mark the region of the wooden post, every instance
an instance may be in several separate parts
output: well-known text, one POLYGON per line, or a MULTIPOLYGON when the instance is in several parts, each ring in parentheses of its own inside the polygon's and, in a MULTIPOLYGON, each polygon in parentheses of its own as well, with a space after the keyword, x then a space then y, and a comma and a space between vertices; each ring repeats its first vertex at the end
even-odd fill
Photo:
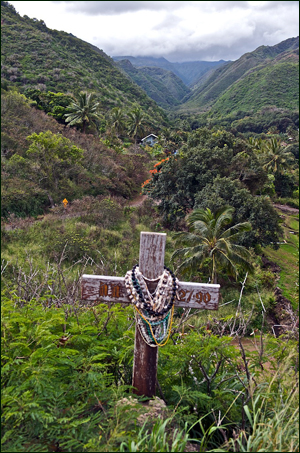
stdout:
MULTIPOLYGON (((135 339, 133 374, 132 384, 135 388, 135 394, 150 397, 155 396, 156 379, 158 356, 158 348, 149 346, 145 342, 136 326, 135 339)), ((81 281, 81 300, 96 303, 110 303, 112 302, 129 304, 131 303, 127 293, 124 277, 93 275, 83 274, 81 281)), ((164 266, 164 261, 166 238, 166 233, 151 233, 141 232, 140 241, 139 267, 143 275, 149 279, 154 279, 163 273, 164 266)), ((191 282, 180 282, 178 284, 178 299, 173 300, 176 307, 218 310, 220 284, 207 284, 191 282)), ((156 287, 156 282, 149 282, 148 286, 149 290, 153 292, 156 287)))
MULTIPOLYGON (((158 355, 158 348, 151 347, 146 344, 141 335, 136 325, 135 336, 134 359, 132 384, 135 389, 134 392, 138 395, 144 395, 150 397, 155 396, 158 355)), ((166 238, 166 233, 146 233, 142 231, 140 241, 139 268, 144 276, 149 279, 153 279, 162 274, 164 267, 164 262, 166 238)))

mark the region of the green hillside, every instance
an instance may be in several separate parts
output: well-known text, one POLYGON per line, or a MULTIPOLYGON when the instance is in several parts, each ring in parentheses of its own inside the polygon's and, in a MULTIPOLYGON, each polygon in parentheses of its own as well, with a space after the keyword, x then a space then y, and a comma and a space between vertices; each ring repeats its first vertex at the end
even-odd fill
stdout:
POLYGON ((143 67, 137 68, 133 66, 129 60, 122 60, 117 63, 119 67, 127 73, 130 78, 146 92, 149 97, 162 107, 168 109, 175 105, 179 105, 183 98, 190 93, 190 89, 183 83, 181 79, 172 72, 158 67, 143 67))
POLYGON ((299 80, 299 65, 291 60, 286 62, 280 62, 273 65, 269 65, 262 69, 248 74, 228 88, 223 95, 219 97, 211 109, 210 113, 214 115, 222 111, 222 115, 232 113, 233 111, 256 112, 263 107, 267 105, 274 105, 279 108, 284 108, 297 109, 299 102, 298 90, 299 80))
POLYGON ((180 108, 183 111, 193 110, 204 111, 213 107, 213 112, 217 111, 223 115, 223 107, 227 112, 239 109, 246 111, 250 109, 256 111, 263 106, 274 105, 279 108, 288 107, 293 108, 298 105, 298 84, 299 80, 297 71, 298 65, 299 38, 291 38, 275 46, 261 46, 253 52, 244 54, 241 58, 216 69, 206 82, 195 89, 190 97, 180 108), (253 99, 253 91, 257 92, 253 99))
POLYGON ((47 28, 44 22, 26 16, 22 17, 6 2, 1 2, 2 29, 1 42, 2 83, 13 84, 23 91, 27 88, 36 88, 43 91, 51 90, 56 92, 73 93, 82 90, 94 91, 100 99, 104 110, 108 110, 116 106, 123 106, 128 108, 137 103, 145 112, 150 108, 154 109, 156 120, 166 120, 163 111, 134 83, 118 69, 112 59, 101 50, 77 38, 71 34, 47 28))
POLYGON ((17 86, 21 93, 30 87, 45 92, 49 91, 76 94, 81 90, 95 91, 100 104, 102 114, 107 115, 113 107, 121 107, 127 112, 134 106, 139 106, 147 116, 154 133, 158 133, 160 128, 168 124, 166 110, 172 115, 208 113, 216 118, 231 116, 233 120, 258 111, 269 106, 293 110, 298 108, 298 89, 299 79, 298 66, 299 38, 291 38, 273 46, 261 46, 254 51, 243 55, 235 62, 201 62, 170 63, 166 59, 149 57, 143 59, 128 57, 128 60, 115 62, 101 50, 65 32, 49 29, 43 21, 20 16, 11 5, 2 1, 2 84, 17 86), (194 86, 191 91, 184 83, 194 86), (215 65, 221 65, 214 70, 215 65))

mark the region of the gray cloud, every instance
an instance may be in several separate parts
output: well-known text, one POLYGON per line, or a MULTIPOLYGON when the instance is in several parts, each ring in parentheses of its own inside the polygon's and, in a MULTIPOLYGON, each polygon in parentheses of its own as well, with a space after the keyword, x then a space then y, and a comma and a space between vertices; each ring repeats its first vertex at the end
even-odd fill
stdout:
MULTIPOLYGON (((263 4, 257 6, 261 8, 261 10, 269 10, 276 9, 282 6, 286 7, 291 6, 298 6, 299 8, 299 1, 295 1, 291 0, 293 1, 275 1, 261 2, 263 4)), ((257 2, 257 3, 261 3, 259 2, 257 2)))
POLYGON ((52 3, 64 3, 69 11, 78 12, 94 15, 113 15, 130 12, 150 10, 159 11, 163 10, 168 11, 177 10, 184 7, 191 6, 195 6, 204 11, 215 11, 228 10, 234 8, 240 8, 252 10, 258 9, 267 11, 268 10, 276 9, 284 5, 285 7, 299 5, 299 1, 258 1, 254 2, 244 1, 52 1, 52 3))
POLYGON ((202 60, 213 61, 221 59, 228 60, 235 60, 245 53, 250 52, 262 45, 272 46, 286 39, 299 35, 299 1, 293 1, 56 1, 34 2, 13 2, 27 14, 25 5, 36 10, 36 5, 40 5, 39 14, 49 27, 62 29, 102 49, 110 56, 121 55, 164 57, 171 61, 181 61, 202 60), (48 16, 43 17, 44 9, 40 4, 47 5, 48 16), (52 21, 50 26, 47 19, 50 15, 52 21))
POLYGON ((51 3, 65 3, 69 11, 75 11, 93 15, 97 14, 112 15, 130 12, 149 10, 170 10, 190 4, 200 3, 201 2, 187 1, 117 1, 54 1, 51 3))

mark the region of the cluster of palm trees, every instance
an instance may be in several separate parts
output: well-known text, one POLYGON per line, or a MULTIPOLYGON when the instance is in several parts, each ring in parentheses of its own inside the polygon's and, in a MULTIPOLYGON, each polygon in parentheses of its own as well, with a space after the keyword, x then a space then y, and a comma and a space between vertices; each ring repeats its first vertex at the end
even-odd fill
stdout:
MULTIPOLYGON (((97 123, 103 119, 99 110, 100 105, 94 93, 81 92, 77 97, 67 108, 67 112, 65 115, 65 121, 71 125, 81 126, 83 133, 86 133, 88 127, 91 126, 97 127, 97 123)), ((147 119, 140 107, 136 106, 126 115, 120 107, 114 107, 111 111, 109 122, 111 130, 115 133, 118 138, 123 135, 125 131, 134 138, 135 144, 136 144, 139 137, 144 133, 145 129, 148 125, 147 119)))
POLYGON ((133 108, 130 112, 126 115, 120 107, 114 107, 111 112, 110 119, 110 124, 111 130, 115 133, 118 138, 123 135, 126 130, 130 136, 134 136, 135 144, 137 144, 138 137, 144 134, 146 128, 149 124, 142 110, 138 107, 133 108))

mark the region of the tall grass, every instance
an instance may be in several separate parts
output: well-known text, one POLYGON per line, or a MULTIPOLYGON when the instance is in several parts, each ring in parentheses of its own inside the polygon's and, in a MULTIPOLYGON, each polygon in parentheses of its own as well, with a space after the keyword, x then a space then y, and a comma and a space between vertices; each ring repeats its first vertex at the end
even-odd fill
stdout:
POLYGON ((291 355, 281 366, 271 379, 265 390, 263 388, 252 399, 252 404, 244 407, 246 415, 250 424, 250 429, 241 431, 234 434, 223 447, 224 448, 215 451, 254 452, 299 452, 299 390, 297 377, 294 370, 292 372, 290 366, 291 355))

